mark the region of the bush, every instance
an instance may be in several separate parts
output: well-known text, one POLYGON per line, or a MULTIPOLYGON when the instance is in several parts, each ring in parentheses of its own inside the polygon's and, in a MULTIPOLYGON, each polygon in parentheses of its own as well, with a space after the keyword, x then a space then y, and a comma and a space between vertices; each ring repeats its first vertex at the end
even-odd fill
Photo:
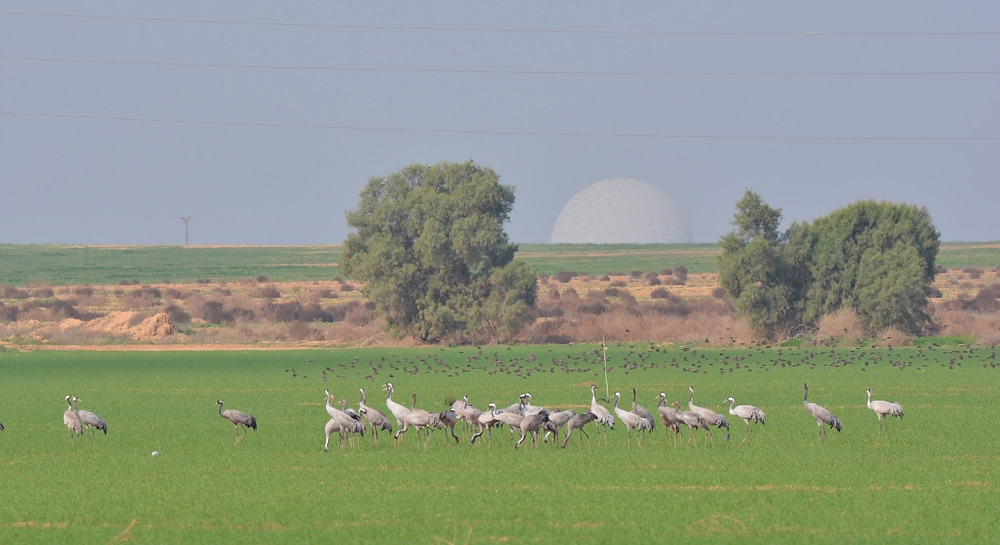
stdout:
POLYGON ((651 291, 650 294, 651 299, 670 299, 670 293, 666 289, 662 288, 658 288, 651 291))
POLYGON ((673 276, 679 280, 681 284, 686 283, 688 272, 687 268, 681 265, 675 268, 673 272, 673 276))
POLYGON ((642 271, 638 270, 632 270, 630 274, 631 278, 634 279, 640 279, 643 275, 642 271))
POLYGON ((562 283, 567 283, 571 281, 576 274, 576 273, 568 271, 559 271, 555 276, 556 280, 562 283))
POLYGON ((281 297, 281 294, 279 290, 273 286, 264 286, 259 291, 259 297, 267 299, 276 299, 281 297))
POLYGON ((3 291, 3 298, 8 299, 27 299, 30 297, 29 293, 25 290, 20 289, 9 286, 4 286, 3 291))
POLYGON ((12 305, 6 305, 0 302, 0 322, 12 322, 17 321, 19 310, 18 306, 12 305))
POLYGON ((718 299, 723 299, 727 297, 726 289, 720 286, 716 286, 711 293, 712 297, 718 299))
POLYGON ((175 324, 190 323, 191 321, 190 315, 181 308, 175 305, 169 305, 162 310, 169 316, 171 322, 175 324))
POLYGON ((37 298, 52 298, 55 294, 53 288, 39 288, 35 290, 34 297, 37 298))

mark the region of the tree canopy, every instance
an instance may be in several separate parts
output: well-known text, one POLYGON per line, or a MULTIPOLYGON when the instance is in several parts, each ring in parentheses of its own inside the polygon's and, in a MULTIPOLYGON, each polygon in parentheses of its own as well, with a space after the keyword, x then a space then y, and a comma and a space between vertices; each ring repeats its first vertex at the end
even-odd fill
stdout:
POLYGON ((497 172, 469 161, 464 163, 413 164, 387 176, 371 178, 361 193, 358 208, 347 213, 348 224, 356 230, 346 239, 341 268, 346 276, 365 282, 364 292, 394 331, 428 341, 436 341, 456 334, 473 340, 499 342, 515 334, 528 320, 537 295, 537 280, 533 269, 513 258, 518 247, 510 242, 503 228, 513 209, 515 187, 500 184, 497 172))
POLYGON ((782 211, 768 207, 756 193, 748 190, 737 206, 734 222, 735 229, 721 240, 720 270, 719 281, 755 329, 771 337, 800 325, 813 325, 824 315, 846 307, 854 310, 870 334, 894 325, 910 333, 918 333, 932 318, 926 313, 927 299, 934 277, 939 238, 926 209, 910 205, 870 201, 859 201, 811 223, 795 223, 785 234, 777 231, 782 211))

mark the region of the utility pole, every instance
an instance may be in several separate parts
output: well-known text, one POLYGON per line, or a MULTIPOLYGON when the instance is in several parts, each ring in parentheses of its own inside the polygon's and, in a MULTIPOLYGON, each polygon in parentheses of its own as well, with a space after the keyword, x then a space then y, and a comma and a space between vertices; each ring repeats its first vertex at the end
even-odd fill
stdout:
POLYGON ((184 222, 185 226, 185 246, 189 245, 188 229, 189 221, 193 218, 190 216, 186 216, 179 218, 184 222))

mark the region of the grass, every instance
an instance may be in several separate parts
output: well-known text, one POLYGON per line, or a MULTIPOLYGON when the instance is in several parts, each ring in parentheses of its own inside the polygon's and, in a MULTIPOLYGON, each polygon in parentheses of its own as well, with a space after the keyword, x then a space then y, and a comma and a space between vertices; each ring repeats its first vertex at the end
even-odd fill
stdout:
MULTIPOLYGON (((337 276, 341 249, 339 245, 324 246, 250 247, 113 246, 27 245, 0 244, 0 258, 4 265, 0 285, 24 286, 28 283, 58 285, 112 284, 135 281, 142 283, 193 283, 199 280, 230 281, 264 276, 275 282, 327 280, 337 276)), ((627 274, 634 270, 653 272, 684 265, 691 274, 717 273, 718 246, 714 244, 639 245, 635 244, 522 244, 517 255, 541 274, 553 275, 562 270, 595 276, 616 272, 627 274)), ((942 245, 937 262, 947 268, 975 267, 994 268, 1000 261, 1000 243, 947 243, 942 245)))
POLYGON ((0 502, 0 535, 8 542, 240 542, 594 543, 696 540, 709 543, 990 542, 1000 527, 992 506, 999 500, 996 440, 988 423, 999 384, 994 349, 952 345, 905 348, 796 348, 733 350, 609 344, 610 393, 638 388, 641 402, 652 409, 659 390, 686 405, 687 385, 696 385, 696 403, 720 411, 725 396, 764 408, 768 425, 755 427, 747 446, 737 447, 745 425, 732 417, 733 443, 725 444, 718 429, 715 448, 672 446, 659 423, 655 434, 628 448, 623 428, 610 432, 607 445, 593 426, 590 445, 573 440, 565 451, 548 445, 514 450, 501 430, 487 443, 453 445, 439 431, 425 444, 409 433, 398 447, 384 433, 379 447, 367 435, 352 446, 323 453, 324 388, 356 405, 359 387, 367 389, 370 406, 384 408, 383 383, 393 381, 399 401, 417 392, 418 406, 434 410, 465 394, 481 408, 492 400, 503 406, 530 390, 535 404, 587 409, 591 382, 605 395, 602 354, 597 346, 246 351, 0 352, 0 422, 0 477, 7 502, 0 502), (68 393, 109 421, 109 435, 70 441, 59 417, 68 393), (901 402, 907 417, 890 422, 890 441, 876 444, 876 418, 863 404, 868 386, 878 398, 901 402), (844 432, 830 431, 825 445, 816 443, 816 425, 801 406, 802 382, 810 383, 810 400, 824 405, 844 421, 844 432), (232 426, 218 416, 215 400, 256 415, 260 427, 235 445, 232 426))

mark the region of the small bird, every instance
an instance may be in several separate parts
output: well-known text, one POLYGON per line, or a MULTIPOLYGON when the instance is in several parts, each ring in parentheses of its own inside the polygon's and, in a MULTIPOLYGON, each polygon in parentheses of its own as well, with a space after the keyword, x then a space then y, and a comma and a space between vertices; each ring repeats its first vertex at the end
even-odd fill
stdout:
POLYGON ((842 429, 842 422, 828 410, 820 405, 808 401, 808 385, 804 382, 804 400, 803 404, 805 408, 816 420, 818 426, 818 430, 817 442, 820 442, 821 437, 825 439, 826 435, 826 429, 822 426, 827 425, 831 428, 836 429, 839 433, 842 429))
POLYGON ((867 407, 877 414, 879 425, 879 432, 878 439, 881 439, 884 421, 885 438, 888 440, 888 420, 889 416, 902 418, 904 416, 902 406, 898 403, 879 400, 872 401, 871 396, 871 389, 867 389, 867 397, 868 395, 867 407))
POLYGON ((107 432, 107 423, 103 418, 93 412, 77 409, 77 402, 81 400, 81 399, 73 395, 74 410, 79 418, 81 424, 85 425, 85 430, 90 430, 93 436, 97 434, 90 428, 95 428, 102 431, 106 436, 107 432))
POLYGON ((224 402, 221 398, 216 403, 219 408, 219 415, 233 423, 237 438, 234 444, 238 444, 242 437, 239 433, 240 426, 243 426, 245 436, 249 427, 256 431, 257 429, 257 422, 254 416, 237 410, 231 409, 223 410, 224 402))
POLYGON ((739 405, 734 407, 735 402, 733 397, 728 397, 726 401, 730 402, 729 414, 739 417, 745 421, 747 429, 744 439, 740 444, 744 444, 747 440, 752 429, 750 423, 751 421, 759 423, 763 425, 766 421, 765 413, 757 407, 750 405, 739 405))

